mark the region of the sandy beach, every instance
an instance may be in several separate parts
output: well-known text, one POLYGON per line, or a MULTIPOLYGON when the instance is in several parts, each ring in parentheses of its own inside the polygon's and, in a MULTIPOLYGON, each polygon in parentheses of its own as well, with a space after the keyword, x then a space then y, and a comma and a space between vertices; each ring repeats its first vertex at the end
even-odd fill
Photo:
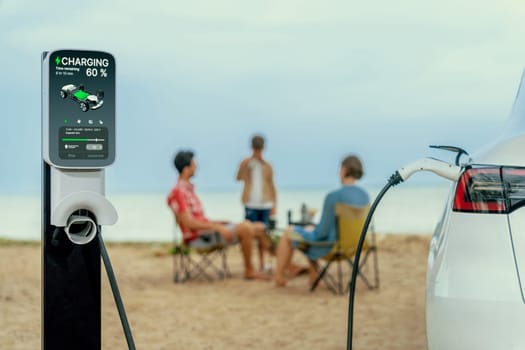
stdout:
MULTIPOLYGON (((308 291, 308 276, 300 276, 290 281, 285 288, 276 288, 272 282, 243 280, 240 254, 237 246, 229 249, 228 258, 233 278, 211 282, 200 280, 182 284, 172 283, 172 257, 169 253, 170 244, 123 244, 111 243, 108 248, 132 329, 137 349, 167 350, 180 349, 345 349, 348 302, 348 296, 335 296, 324 285, 312 294, 308 291)), ((426 261, 430 235, 378 235, 381 287, 377 290, 369 291, 362 282, 358 282, 356 299, 354 345, 355 350, 376 349, 426 349, 425 320, 424 314, 426 261)), ((41 253, 39 243, 0 242, 0 349, 23 350, 40 349, 41 325, 41 253)), ((102 297, 103 349, 128 349, 108 282, 104 271, 102 277, 102 297)), ((299 254, 295 254, 294 262, 305 262, 299 254)))

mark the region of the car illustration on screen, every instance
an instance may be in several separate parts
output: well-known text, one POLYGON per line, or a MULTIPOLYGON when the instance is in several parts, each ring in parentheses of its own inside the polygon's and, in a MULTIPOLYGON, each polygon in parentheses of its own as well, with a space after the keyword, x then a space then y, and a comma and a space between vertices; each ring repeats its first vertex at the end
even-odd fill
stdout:
POLYGON ((103 104, 104 91, 99 90, 96 95, 89 92, 85 90, 83 85, 77 85, 69 84, 61 87, 60 94, 61 98, 65 99, 68 97, 79 103, 80 108, 84 113, 90 110, 95 110, 100 108, 103 104))

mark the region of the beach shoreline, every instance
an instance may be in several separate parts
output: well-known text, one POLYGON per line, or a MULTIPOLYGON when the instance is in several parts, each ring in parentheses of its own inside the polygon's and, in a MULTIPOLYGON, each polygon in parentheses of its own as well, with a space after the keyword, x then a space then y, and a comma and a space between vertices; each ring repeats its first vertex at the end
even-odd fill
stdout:
MULTIPOLYGON (((272 282, 242 280, 242 261, 237 247, 229 248, 228 257, 232 278, 211 282, 200 280, 179 284, 173 283, 171 247, 170 243, 108 243, 108 248, 138 349, 346 349, 348 296, 335 296, 322 285, 313 294, 308 291, 308 276, 302 276, 291 280, 285 288, 276 288, 272 282)), ((425 287, 426 265, 430 235, 378 235, 379 261, 381 285, 378 290, 368 290, 362 282, 358 282, 356 290, 354 349, 426 349, 425 314, 425 287)), ((39 243, 2 240, 0 246, 0 342, 5 349, 16 350, 40 349, 41 325, 41 252, 39 243)), ((103 349, 127 349, 126 343, 108 282, 103 271, 102 276, 102 337, 103 349)), ((298 252, 293 259, 300 264, 306 261, 298 252)))

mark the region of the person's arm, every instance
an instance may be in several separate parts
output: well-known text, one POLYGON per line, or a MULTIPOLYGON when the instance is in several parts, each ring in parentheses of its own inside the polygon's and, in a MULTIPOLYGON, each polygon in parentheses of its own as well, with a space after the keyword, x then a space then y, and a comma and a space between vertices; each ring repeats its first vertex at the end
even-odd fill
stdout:
POLYGON ((180 212, 178 213, 174 210, 176 218, 180 225, 191 230, 204 231, 213 231, 218 233, 222 236, 228 241, 232 240, 233 236, 232 232, 228 228, 227 226, 222 223, 218 222, 210 221, 201 221, 196 219, 187 211, 180 212))
POLYGON ((226 225, 231 223, 231 221, 225 220, 209 220, 210 223, 221 225, 226 225))
POLYGON ((218 224, 214 222, 201 221, 196 219, 191 215, 189 211, 184 211, 176 214, 177 221, 181 224, 180 225, 188 229, 193 230, 212 230, 210 231, 216 230, 218 224))
POLYGON ((244 180, 248 177, 249 171, 248 164, 250 160, 250 158, 247 158, 242 161, 239 167, 236 178, 237 181, 246 181, 244 180))
POLYGON ((270 164, 269 166, 270 172, 270 189, 271 199, 273 203, 273 207, 271 209, 270 213, 271 215, 275 215, 276 214, 277 206, 277 196, 273 173, 273 169, 270 164))
POLYGON ((322 214, 319 224, 317 225, 314 233, 316 240, 325 240, 328 238, 330 231, 332 225, 335 225, 335 209, 336 199, 334 193, 329 193, 325 198, 323 205, 322 214))

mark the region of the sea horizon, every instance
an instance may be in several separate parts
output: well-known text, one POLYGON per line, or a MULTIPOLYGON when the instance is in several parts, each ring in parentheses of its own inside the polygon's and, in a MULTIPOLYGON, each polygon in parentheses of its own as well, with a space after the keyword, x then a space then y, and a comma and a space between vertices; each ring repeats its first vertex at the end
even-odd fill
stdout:
MULTIPOLYGON (((373 218, 374 231, 383 234, 431 234, 442 213, 450 186, 446 184, 415 184, 408 186, 400 185, 390 189, 378 206, 373 218)), ((167 193, 157 192, 120 193, 108 192, 107 197, 114 205, 119 215, 119 221, 113 226, 103 226, 104 238, 109 241, 150 242, 170 242, 178 235, 173 216, 166 203, 167 193)), ((41 199, 39 194, 0 194, 0 208, 6 219, 0 223, 0 238, 19 240, 41 240, 41 199)), ((317 209, 318 220, 324 196, 332 189, 326 188, 281 189, 278 193, 276 220, 278 228, 285 228, 287 224, 287 213, 290 209, 294 219, 298 219, 303 202, 309 208, 317 209)), ((217 189, 197 190, 203 204, 206 216, 211 219, 238 222, 243 220, 244 210, 240 200, 241 188, 231 190, 217 189)), ((381 187, 362 186, 370 193, 372 201, 382 188, 381 187)))

